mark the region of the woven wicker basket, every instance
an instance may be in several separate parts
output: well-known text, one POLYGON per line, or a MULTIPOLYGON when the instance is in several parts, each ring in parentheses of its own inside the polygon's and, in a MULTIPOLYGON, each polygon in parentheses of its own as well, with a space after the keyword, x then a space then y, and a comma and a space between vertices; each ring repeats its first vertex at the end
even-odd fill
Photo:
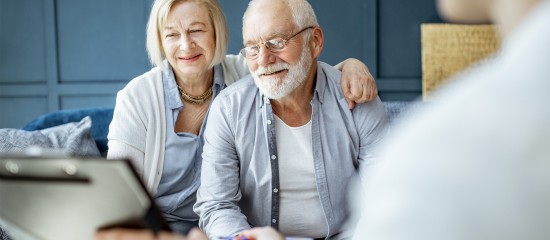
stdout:
POLYGON ((442 83, 466 68, 493 53, 499 48, 499 42, 496 27, 492 25, 469 25, 447 24, 421 24, 421 30, 422 52, 422 69, 423 99, 427 100, 430 93, 436 89, 442 83))

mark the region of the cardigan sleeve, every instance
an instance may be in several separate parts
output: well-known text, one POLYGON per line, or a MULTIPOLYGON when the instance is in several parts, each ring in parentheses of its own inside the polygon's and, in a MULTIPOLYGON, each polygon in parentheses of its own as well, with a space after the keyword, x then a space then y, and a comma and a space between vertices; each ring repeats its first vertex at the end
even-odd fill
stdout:
POLYGON ((118 92, 112 121, 109 127, 108 140, 108 159, 129 159, 132 163, 140 176, 149 190, 154 193, 160 179, 164 156, 165 138, 165 128, 164 101, 162 87, 162 73, 159 68, 155 68, 150 71, 130 81, 125 88, 118 92))
POLYGON ((117 93, 117 97, 112 120, 109 126, 108 139, 108 150, 107 159, 128 159, 134 166, 139 176, 145 181, 144 170, 144 160, 146 132, 147 132, 146 125, 143 121, 136 106, 140 105, 136 102, 137 98, 130 97, 128 93, 128 87, 117 93))

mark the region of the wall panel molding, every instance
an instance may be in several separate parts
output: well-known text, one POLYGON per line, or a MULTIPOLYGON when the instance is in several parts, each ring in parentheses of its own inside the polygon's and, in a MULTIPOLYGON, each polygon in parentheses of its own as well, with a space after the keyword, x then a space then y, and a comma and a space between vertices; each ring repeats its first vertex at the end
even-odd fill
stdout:
POLYGON ((0 84, 23 83, 45 83, 47 78, 46 76, 44 36, 44 7, 46 3, 42 1, 28 0, 19 0, 17 1, 3 0, 0 3, 0 84))
POLYGON ((0 96, 5 98, 10 97, 15 97, 36 96, 41 96, 48 97, 48 84, 0 84, 0 96))
POLYGON ((56 0, 44 0, 44 11, 45 43, 46 57, 47 84, 48 90, 47 89, 48 99, 48 111, 54 111, 59 110, 59 101, 57 95, 57 86, 59 77, 58 70, 58 48, 57 39, 56 16, 56 0))
POLYGON ((377 81, 377 85, 381 93, 386 93, 392 96, 391 99, 385 99, 383 94, 381 94, 382 100, 412 100, 418 98, 411 93, 421 94, 421 73, 420 24, 426 22, 442 22, 437 15, 434 0, 419 0, 415 1, 397 0, 366 0, 367 7, 365 21, 366 31, 364 37, 366 59, 362 60, 367 63, 371 72, 377 81))
MULTIPOLYGON (((145 29, 151 7, 155 0, 96 0, 92 1, 74 0, 0 0, 0 104, 3 118, 0 122, 0 128, 11 127, 21 127, 22 122, 52 111, 82 107, 114 107, 116 94, 127 82, 150 69, 145 48, 145 29)), ((419 22, 437 22, 433 0, 348 0, 345 4, 331 0, 310 0, 319 21, 325 31, 325 47, 319 60, 335 64, 349 57, 357 58, 366 63, 376 80, 382 100, 412 100, 419 96, 421 91, 419 22)), ((228 21, 230 34, 229 53, 237 54, 242 46, 242 16, 249 1, 219 0, 228 21)))
POLYGON ((0 34, 10 37, 0 39, 0 92, 0 103, 3 118, 0 122, 0 128, 19 128, 24 122, 46 113, 70 108, 89 107, 114 107, 116 93, 125 86, 128 81, 150 69, 145 48, 145 27, 153 0, 101 0, 93 1, 53 0, 25 0, 11 1, 1 0, 0 5, 0 34), (118 43, 127 46, 126 52, 120 52, 120 48, 113 48, 110 40, 97 44, 97 40, 84 38, 81 42, 70 40, 74 50, 64 53, 72 59, 71 68, 78 68, 79 77, 65 82, 60 73, 60 43, 60 39, 82 34, 92 30, 91 36, 102 34, 113 39, 121 38, 118 43), (93 52, 106 61, 116 57, 130 62, 132 70, 122 68, 121 61, 97 64, 86 62, 87 57, 84 50, 93 52), (93 4, 95 11, 86 12, 89 24, 85 26, 75 19, 86 20, 79 16, 71 15, 73 10, 88 11, 85 4, 93 4), (122 28, 112 29, 105 25, 105 17, 115 23, 123 21, 122 28), (131 12, 120 11, 130 3, 134 6, 131 12), (59 19, 61 13, 75 18, 59 19), (60 25, 67 27, 62 34, 59 30, 60 25), (108 17, 104 11, 113 12, 108 17), (132 57, 130 51, 136 53, 132 57))

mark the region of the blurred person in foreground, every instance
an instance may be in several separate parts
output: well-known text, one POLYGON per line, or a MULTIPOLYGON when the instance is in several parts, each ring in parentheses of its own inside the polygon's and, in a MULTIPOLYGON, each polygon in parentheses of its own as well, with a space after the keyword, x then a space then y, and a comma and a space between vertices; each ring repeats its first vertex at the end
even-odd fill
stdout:
MULTIPOLYGON (((447 239, 550 239, 550 173, 550 127, 550 109, 547 105, 550 101, 550 74, 548 67, 550 60, 550 0, 439 0, 438 6, 443 17, 456 22, 469 23, 491 22, 498 25, 503 39, 501 50, 494 59, 458 77, 434 96, 430 104, 418 110, 402 122, 385 144, 384 158, 373 170, 366 182, 366 191, 362 202, 364 214, 357 226, 355 239, 420 239, 424 240, 447 239)), ((281 235, 272 229, 256 228, 243 233, 250 238, 263 239, 283 239, 281 235)), ((199 231, 188 239, 205 239, 199 231)))
POLYGON ((501 49, 494 58, 463 73, 434 95, 429 104, 414 113, 395 129, 395 135, 387 140, 379 166, 375 166, 366 182, 364 197, 362 201, 363 213, 355 235, 355 239, 411 239, 426 240, 445 239, 449 240, 462 239, 474 240, 489 239, 550 239, 550 128, 550 70, 550 0, 438 0, 438 7, 441 15, 450 21, 462 23, 482 23, 491 22, 497 25, 502 39, 501 49))
MULTIPOLYGON (((217 0, 156 0, 152 7, 147 29, 147 51, 152 62, 156 67, 132 80, 118 93, 112 121, 109 128, 108 139, 108 159, 129 159, 153 196, 160 209, 174 231, 184 233, 198 224, 198 217, 192 209, 196 199, 196 192, 200 183, 200 168, 202 159, 203 131, 212 100, 228 85, 243 77, 249 73, 244 58, 239 56, 225 56, 228 38, 228 32, 224 15, 217 0)), ((339 65, 344 69, 341 88, 348 92, 347 96, 359 102, 376 99, 376 87, 368 69, 359 61, 351 59, 339 65)))

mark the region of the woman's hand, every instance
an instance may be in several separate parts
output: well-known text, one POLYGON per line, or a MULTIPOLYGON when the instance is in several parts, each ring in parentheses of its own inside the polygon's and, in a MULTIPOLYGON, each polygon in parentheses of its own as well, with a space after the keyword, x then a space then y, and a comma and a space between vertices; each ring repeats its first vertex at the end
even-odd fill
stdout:
POLYGON ((376 85, 376 83, 367 66, 360 61, 356 59, 350 58, 340 63, 335 66, 337 69, 341 70, 342 74, 341 79, 341 85, 344 95, 348 101, 349 107, 350 109, 354 109, 355 103, 362 103, 371 101, 375 99, 378 95, 378 91, 376 85))

